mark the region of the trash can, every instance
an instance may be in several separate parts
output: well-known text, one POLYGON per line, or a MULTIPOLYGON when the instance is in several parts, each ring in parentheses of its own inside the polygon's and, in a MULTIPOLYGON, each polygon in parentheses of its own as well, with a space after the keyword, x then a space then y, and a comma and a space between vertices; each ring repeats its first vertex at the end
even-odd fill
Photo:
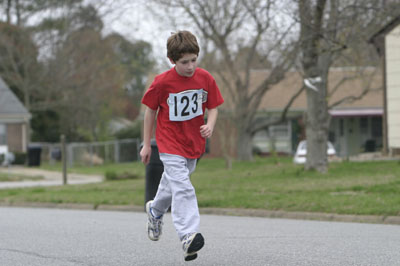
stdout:
POLYGON ((149 163, 146 165, 146 169, 145 194, 145 204, 150 200, 154 199, 155 196, 157 191, 164 168, 159 156, 158 148, 155 139, 151 139, 151 150, 152 150, 149 163))
POLYGON ((40 166, 41 160, 41 153, 42 149, 40 146, 36 146, 30 145, 32 146, 28 146, 28 166, 40 166))
POLYGON ((367 140, 365 144, 365 151, 368 152, 375 152, 376 150, 376 141, 374 140, 367 140))

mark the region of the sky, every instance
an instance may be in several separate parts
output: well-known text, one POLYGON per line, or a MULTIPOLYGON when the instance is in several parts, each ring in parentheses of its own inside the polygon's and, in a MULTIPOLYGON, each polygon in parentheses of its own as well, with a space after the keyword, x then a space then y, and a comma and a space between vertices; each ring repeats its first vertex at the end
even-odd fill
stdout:
MULTIPOLYGON (((149 1, 143 0, 135 0, 131 1, 121 0, 103 0, 109 3, 99 8, 105 25, 104 34, 115 32, 119 33, 129 40, 143 40, 148 42, 152 45, 154 57, 160 70, 164 70, 172 66, 167 59, 166 54, 166 42, 171 33, 180 30, 187 30, 192 31, 196 36, 196 27, 187 23, 181 18, 185 16, 175 9, 165 11, 165 7, 159 7, 149 4, 149 1), (173 26, 168 18, 164 14, 173 15, 176 23, 179 27, 173 26)), ((294 22, 289 15, 293 10, 291 6, 287 4, 286 0, 282 0, 281 7, 276 10, 280 15, 274 17, 277 19, 276 23, 281 25, 281 28, 284 29, 294 22)), ((243 39, 246 35, 245 31, 244 34, 240 34, 243 39)), ((198 41, 201 47, 201 39, 198 38, 198 41)), ((86 0, 93 1, 98 2, 94 0, 86 0)))
POLYGON ((108 34, 112 32, 116 32, 122 35, 129 40, 143 40, 149 42, 153 48, 153 54, 158 66, 162 71, 172 66, 167 59, 166 54, 166 42, 171 33, 177 30, 171 26, 167 22, 165 18, 162 18, 154 14, 149 7, 145 0, 130 1, 130 3, 124 0, 115 0, 103 8, 100 8, 100 11, 103 16, 104 26, 104 34, 108 34))

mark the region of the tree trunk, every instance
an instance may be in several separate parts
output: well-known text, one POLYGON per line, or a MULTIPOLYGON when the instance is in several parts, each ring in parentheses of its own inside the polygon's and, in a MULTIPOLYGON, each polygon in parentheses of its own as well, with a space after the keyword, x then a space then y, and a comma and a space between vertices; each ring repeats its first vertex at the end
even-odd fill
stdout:
POLYGON ((238 135, 237 142, 237 156, 238 160, 245 161, 249 161, 253 160, 252 147, 252 141, 253 135, 245 130, 242 130, 238 129, 240 130, 238 135))
POLYGON ((307 158, 305 166, 306 171, 315 169, 319 172, 325 173, 327 170, 327 141, 329 122, 329 118, 326 93, 327 91, 327 75, 324 74, 320 76, 322 81, 315 85, 318 89, 318 91, 308 88, 307 93, 307 107, 306 128, 307 150, 307 158))
POLYGON ((307 105, 306 128, 307 150, 307 158, 305 166, 306 171, 314 169, 320 172, 327 172, 327 141, 329 121, 327 97, 327 80, 330 63, 330 54, 322 51, 322 45, 323 41, 322 37, 323 16, 326 0, 317 0, 315 8, 315 12, 310 12, 314 9, 311 1, 301 0, 299 4, 301 22, 302 58, 302 65, 304 70, 305 80, 304 82, 307 88, 307 105))
POLYGON ((6 12, 7 22, 9 24, 11 24, 11 0, 7 0, 6 12))
POLYGON ((21 16, 20 7, 19 0, 16 0, 15 3, 16 12, 17 18, 17 25, 20 26, 21 26, 21 16))

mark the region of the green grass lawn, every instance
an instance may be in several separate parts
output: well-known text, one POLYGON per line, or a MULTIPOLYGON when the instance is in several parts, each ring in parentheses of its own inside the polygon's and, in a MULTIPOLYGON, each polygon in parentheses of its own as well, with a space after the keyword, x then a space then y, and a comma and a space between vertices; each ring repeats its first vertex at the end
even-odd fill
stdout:
MULTIPOLYGON (((382 215, 400 215, 400 161, 364 162, 353 162, 331 163, 327 174, 304 171, 302 166, 292 164, 291 159, 287 158, 272 159, 268 158, 256 158, 255 162, 234 162, 232 170, 224 169, 225 162, 221 159, 202 159, 192 177, 192 181, 195 187, 200 207, 243 208, 295 211, 320 212, 346 214, 382 215)), ((69 172, 104 174, 108 172, 124 173, 128 172, 137 178, 127 180, 107 181, 98 184, 74 185, 55 187, 0 190, 0 202, 40 202, 106 204, 143 206, 144 202, 145 180, 145 168, 140 162, 133 163, 69 169, 69 172)), ((41 167, 48 169, 57 170, 61 169, 59 165, 41 167)))

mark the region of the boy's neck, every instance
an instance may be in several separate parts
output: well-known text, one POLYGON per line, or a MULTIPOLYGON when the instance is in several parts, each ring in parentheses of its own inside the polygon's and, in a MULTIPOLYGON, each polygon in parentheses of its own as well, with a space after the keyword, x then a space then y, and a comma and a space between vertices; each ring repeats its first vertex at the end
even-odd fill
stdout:
POLYGON ((193 72, 192 76, 188 76, 184 75, 178 71, 177 67, 175 66, 174 65, 174 69, 177 74, 182 77, 187 78, 193 77, 197 69, 197 66, 196 68, 193 72))

